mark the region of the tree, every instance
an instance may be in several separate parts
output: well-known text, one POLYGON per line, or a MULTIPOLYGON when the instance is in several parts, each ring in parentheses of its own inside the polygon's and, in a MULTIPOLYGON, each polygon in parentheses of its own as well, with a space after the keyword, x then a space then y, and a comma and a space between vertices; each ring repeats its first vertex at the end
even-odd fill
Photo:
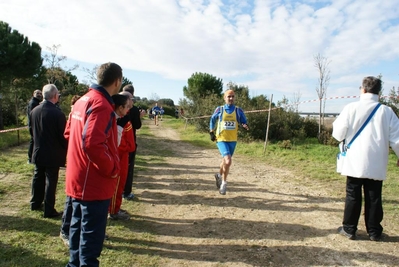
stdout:
POLYGON ((166 98, 162 98, 164 99, 160 99, 158 100, 159 104, 167 106, 174 107, 175 105, 174 106, 174 101, 172 99, 166 98))
POLYGON ((100 65, 96 65, 91 69, 90 69, 83 67, 83 71, 86 72, 86 76, 85 77, 89 80, 83 80, 82 82, 88 85, 93 84, 91 83, 96 83, 97 79, 97 70, 99 66, 100 65))
POLYGON ((323 57, 320 53, 314 56, 314 65, 317 69, 319 73, 318 84, 316 88, 316 91, 318 95, 319 101, 319 135, 321 134, 321 130, 322 124, 324 124, 324 114, 327 89, 329 84, 330 76, 330 71, 328 67, 330 62, 326 57, 323 57), (323 119, 323 123, 322 122, 323 119))
POLYGON ((59 49, 61 45, 54 45, 51 47, 47 47, 47 48, 50 52, 50 54, 46 54, 44 57, 44 61, 46 62, 47 68, 47 82, 50 84, 55 84, 57 87, 61 85, 62 88, 62 80, 67 77, 67 73, 71 73, 72 71, 77 69, 79 66, 76 64, 71 68, 64 67, 64 68, 61 67, 61 63, 66 60, 67 60, 67 56, 59 56, 58 53, 58 49, 59 49))
POLYGON ((122 88, 127 85, 132 84, 133 84, 128 78, 124 77, 122 79, 122 83, 121 88, 122 88))
POLYGON ((292 108, 293 112, 298 113, 299 111, 299 104, 301 96, 300 90, 296 92, 295 91, 292 99, 292 108))
POLYGON ((41 48, 37 43, 28 41, 28 38, 21 34, 16 30, 12 30, 8 24, 0 20, 0 91, 1 95, 0 102, 0 129, 4 129, 3 116, 3 107, 2 102, 6 103, 12 101, 14 104, 16 97, 13 84, 15 79, 16 80, 31 78, 35 75, 39 73, 42 65, 41 48))
POLYGON ((63 96, 72 95, 78 95, 82 96, 83 95, 87 92, 88 86, 85 84, 79 83, 78 77, 74 75, 70 72, 65 72, 65 76, 63 77, 61 82, 63 86, 60 86, 60 88, 57 87, 61 92, 63 96))
POLYGON ((236 96, 235 104, 240 107, 244 109, 245 109, 249 108, 250 104, 250 99, 248 86, 240 85, 238 85, 232 82, 230 82, 227 84, 227 88, 234 91, 236 96))
POLYGON ((211 95, 215 94, 216 95, 221 96, 223 89, 223 80, 212 75, 205 73, 195 72, 188 80, 188 85, 183 87, 183 92, 184 96, 193 101, 200 98, 204 98, 211 95))
POLYGON ((157 95, 159 94, 153 93, 152 92, 149 98, 150 98, 150 101, 155 102, 156 102, 161 98, 157 95))

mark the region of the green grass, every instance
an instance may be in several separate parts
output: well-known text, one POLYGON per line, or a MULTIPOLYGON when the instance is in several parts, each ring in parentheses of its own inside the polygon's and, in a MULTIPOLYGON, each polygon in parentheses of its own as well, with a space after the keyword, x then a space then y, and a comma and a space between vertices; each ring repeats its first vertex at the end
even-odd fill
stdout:
MULTIPOLYGON (((30 140, 30 135, 28 130, 27 128, 21 130, 8 132, 2 133, 0 133, 0 150, 2 150, 8 147, 15 146, 19 145, 26 142, 30 140)), ((16 128, 14 127, 8 127, 4 130, 16 128)))
MULTIPOLYGON (((42 217, 42 212, 32 212, 29 205, 31 181, 35 165, 27 164, 26 158, 28 143, 18 146, 12 146, 0 151, 0 199, 3 210, 0 214, 0 267, 21 266, 65 266, 69 258, 69 251, 63 244, 58 236, 60 229, 60 220, 46 219, 42 217)), ((132 220, 128 221, 108 221, 107 234, 111 239, 104 242, 104 248, 100 257, 101 265, 105 267, 124 266, 160 266, 160 257, 152 254, 148 247, 155 242, 156 238, 150 224, 143 218, 133 214, 140 214, 142 207, 140 201, 124 201, 123 208, 133 215, 132 220)), ((149 134, 148 127, 144 126, 139 134, 141 139, 145 144, 136 158, 135 172, 139 175, 141 171, 146 171, 149 164, 156 163, 160 165, 165 162, 164 154, 156 151, 156 138, 149 134)), ((64 185, 65 181, 64 172, 61 171, 57 190, 56 209, 62 211, 65 198, 64 185)))

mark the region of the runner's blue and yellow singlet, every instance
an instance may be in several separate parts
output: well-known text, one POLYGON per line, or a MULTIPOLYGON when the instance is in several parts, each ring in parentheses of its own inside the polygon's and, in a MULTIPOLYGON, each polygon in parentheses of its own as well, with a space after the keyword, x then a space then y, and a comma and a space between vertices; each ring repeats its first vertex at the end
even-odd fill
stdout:
POLYGON ((218 143, 219 142, 236 142, 237 140, 238 128, 237 113, 236 115, 237 109, 235 108, 233 112, 229 115, 224 108, 221 115, 220 115, 222 118, 218 120, 217 129, 216 134, 218 143))

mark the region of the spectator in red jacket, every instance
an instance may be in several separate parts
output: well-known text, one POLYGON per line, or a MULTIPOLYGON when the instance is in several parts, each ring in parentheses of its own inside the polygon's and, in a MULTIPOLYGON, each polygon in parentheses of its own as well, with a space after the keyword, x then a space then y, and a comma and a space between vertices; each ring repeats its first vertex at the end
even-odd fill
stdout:
MULTIPOLYGON (((136 146, 133 131, 132 125, 130 121, 127 121, 123 127, 119 125, 120 119, 117 120, 118 128, 118 150, 120 161, 120 173, 118 178, 117 185, 109 207, 109 218, 113 220, 129 220, 130 218, 129 214, 121 211, 122 196, 126 181, 128 171, 129 159, 129 153, 136 150, 136 146)), ((131 98, 133 97, 130 93, 126 92, 121 92, 120 94, 112 96, 113 100, 115 104, 115 112, 117 117, 122 118, 127 115, 129 110, 133 104, 131 98)))
POLYGON ((67 266, 73 267, 78 266, 99 266, 98 258, 103 248, 109 204, 114 192, 120 169, 117 145, 117 130, 116 119, 111 96, 119 92, 122 82, 122 70, 120 66, 114 63, 104 63, 97 70, 97 84, 91 85, 88 92, 75 103, 70 119, 64 134, 65 138, 69 141, 68 145, 66 175, 66 194, 72 198, 72 215, 69 234, 70 252, 70 258, 67 266))

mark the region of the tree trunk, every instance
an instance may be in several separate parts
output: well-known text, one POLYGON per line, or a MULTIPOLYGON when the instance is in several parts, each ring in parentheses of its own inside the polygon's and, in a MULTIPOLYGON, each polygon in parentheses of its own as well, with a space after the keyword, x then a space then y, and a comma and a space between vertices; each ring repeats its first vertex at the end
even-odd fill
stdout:
POLYGON ((322 99, 320 99, 319 110, 319 125, 318 134, 320 140, 321 134, 321 128, 322 112, 322 99))
POLYGON ((0 130, 4 130, 3 114, 2 102, 1 95, 0 96, 0 130))
POLYGON ((4 130, 3 114, 2 101, 2 96, 1 91, 2 83, 0 80, 0 130, 4 130))

